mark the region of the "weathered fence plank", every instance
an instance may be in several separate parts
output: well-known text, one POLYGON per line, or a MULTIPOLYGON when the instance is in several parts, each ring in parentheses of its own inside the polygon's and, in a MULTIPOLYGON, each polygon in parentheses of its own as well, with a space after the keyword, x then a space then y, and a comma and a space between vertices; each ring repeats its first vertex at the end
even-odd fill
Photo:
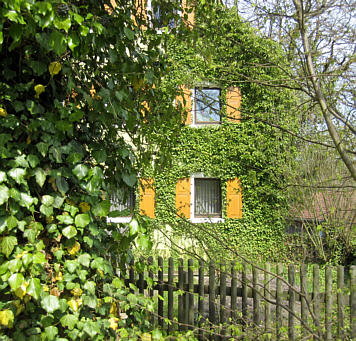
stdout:
POLYGON ((320 276, 319 270, 319 266, 316 264, 314 264, 313 269, 313 304, 314 322, 315 326, 319 328, 320 324, 320 308, 319 289, 319 274, 320 276))
POLYGON ((295 307, 295 292, 294 288, 295 282, 295 269, 293 264, 289 264, 288 269, 288 281, 290 286, 289 291, 289 303, 288 324, 288 336, 290 341, 294 341, 295 339, 295 312, 296 314, 295 307))
POLYGON ((300 268, 300 281, 301 303, 301 314, 302 326, 301 331, 302 331, 301 335, 304 340, 306 338, 308 333, 305 327, 307 326, 308 318, 308 306, 309 298, 307 288, 307 266, 303 263, 300 268))
POLYGON ((280 278, 283 274, 283 265, 279 264, 277 266, 277 276, 280 276, 277 278, 276 289, 276 334, 277 340, 281 340, 282 317, 282 306, 281 308, 282 300, 282 282, 280 278))
POLYGON ((265 266, 264 283, 264 295, 266 299, 265 306, 265 332, 267 333, 271 333, 271 305, 269 302, 271 299, 271 295, 270 291, 271 285, 270 287, 271 276, 269 273, 271 270, 270 264, 266 262, 265 266))
POLYGON ((351 266, 350 273, 350 318, 351 334, 351 338, 352 340, 356 339, 356 266, 351 266))
POLYGON ((193 329, 194 323, 194 294, 193 296, 194 286, 193 267, 193 260, 189 258, 188 263, 188 292, 189 290, 188 299, 189 303, 188 301, 189 306, 188 311, 188 324, 190 325, 189 329, 193 329))
MULTIPOLYGON (((178 297, 178 314, 179 330, 183 330, 183 326, 182 325, 184 320, 184 316, 183 296, 181 292, 178 297)), ((185 290, 184 289, 184 274, 183 263, 183 259, 179 259, 178 262, 178 289, 181 291, 185 290)))
POLYGON ((253 272, 253 318, 255 326, 259 326, 261 321, 260 310, 261 303, 259 291, 259 270, 255 267, 254 266, 252 270, 253 272))
POLYGON ((164 300, 163 302, 164 297, 163 284, 163 261, 162 257, 158 257, 158 268, 159 266, 158 273, 158 284, 159 288, 158 293, 158 299, 157 297, 158 303, 158 307, 159 325, 163 328, 164 321, 163 316, 163 312, 164 304, 163 306, 164 300))
POLYGON ((242 284, 241 282, 242 288, 242 314, 243 324, 246 324, 247 322, 248 308, 248 285, 247 281, 248 281, 247 277, 248 267, 246 263, 245 262, 243 263, 242 276, 241 274, 242 280, 242 284))
MULTIPOLYGON (((173 321, 174 298, 173 294, 174 276, 174 261, 172 257, 170 257, 168 261, 168 307, 167 316, 170 321, 173 321)), ((168 326, 168 332, 172 332, 173 330, 173 325, 171 322, 168 326)))
POLYGON ((332 329, 332 279, 331 267, 327 264, 325 271, 325 331, 326 329, 325 336, 325 340, 329 341, 330 340, 332 339, 331 329, 332 329))
POLYGON ((337 290, 338 288, 337 295, 337 307, 338 325, 337 323, 338 329, 338 335, 340 339, 340 340, 344 340, 344 267, 340 265, 340 266, 337 267, 337 290))

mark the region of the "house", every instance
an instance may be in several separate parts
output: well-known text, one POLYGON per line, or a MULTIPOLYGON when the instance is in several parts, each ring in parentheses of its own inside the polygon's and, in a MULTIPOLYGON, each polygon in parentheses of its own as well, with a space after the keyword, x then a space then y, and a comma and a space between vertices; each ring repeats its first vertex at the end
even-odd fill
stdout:
MULTIPOLYGON (((248 252, 267 253, 279 248, 284 225, 278 220, 278 208, 283 206, 279 188, 280 172, 279 165, 286 160, 276 152, 276 146, 288 148, 289 139, 255 119, 265 118, 269 107, 273 105, 274 110, 284 110, 289 104, 289 96, 274 89, 244 82, 240 75, 251 71, 247 59, 252 54, 259 55, 258 44, 251 44, 255 40, 261 43, 261 39, 242 21, 237 25, 224 24, 215 26, 201 25, 204 20, 204 11, 198 2, 193 11, 187 10, 184 19, 187 25, 197 24, 202 35, 206 29, 207 45, 202 44, 200 50, 185 45, 184 39, 177 33, 177 40, 173 39, 171 34, 165 50, 172 60, 171 73, 165 82, 173 82, 178 88, 175 104, 178 110, 183 112, 182 127, 174 137, 174 143, 167 141, 170 146, 170 167, 156 170, 154 166, 139 170, 139 183, 135 191, 129 190, 113 199, 117 209, 110 220, 117 223, 128 223, 133 212, 148 217, 154 229, 168 227, 173 236, 189 234, 192 239, 204 239, 204 245, 215 243, 201 232, 203 228, 219 235, 224 230, 224 236, 232 243, 248 252), (210 34, 210 30, 222 30, 233 39, 241 39, 241 45, 234 44, 228 55, 219 52, 225 50, 224 42, 214 42, 218 34, 210 34), (237 72, 226 71, 231 63, 229 58, 235 62, 237 72)), ((236 12, 217 4, 217 21, 220 17, 227 22, 237 20, 236 12)), ((146 3, 149 9, 143 16, 148 19, 160 22, 157 3, 152 0, 146 3)), ((174 22, 167 20, 165 28, 159 28, 158 34, 164 34, 172 28, 174 22)), ((269 52, 264 51, 258 58, 269 58, 268 53, 276 53, 271 47, 269 52)), ((270 68, 263 71, 271 78, 276 71, 270 68)), ((157 150, 155 157, 166 157, 157 150)))

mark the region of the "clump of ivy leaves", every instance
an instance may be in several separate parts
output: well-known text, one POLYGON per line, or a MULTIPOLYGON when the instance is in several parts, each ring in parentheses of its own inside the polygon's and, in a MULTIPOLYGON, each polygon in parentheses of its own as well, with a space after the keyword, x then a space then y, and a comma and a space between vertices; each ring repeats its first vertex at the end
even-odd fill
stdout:
MULTIPOLYGON (((222 105, 222 125, 194 128, 187 126, 182 129, 175 145, 172 149, 173 163, 167 172, 152 172, 156 186, 156 212, 157 218, 153 225, 157 228, 168 225, 173 228, 172 238, 176 244, 180 246, 180 238, 185 239, 189 237, 200 242, 201 252, 215 258, 220 254, 226 259, 228 249, 247 255, 253 259, 262 260, 282 260, 287 256, 283 244, 284 239, 285 217, 287 206, 284 187, 286 182, 286 165, 294 162, 295 146, 292 136, 265 123, 269 122, 295 132, 297 121, 293 114, 294 97, 292 91, 277 89, 266 85, 281 75, 277 64, 284 60, 283 50, 272 41, 261 38, 255 30, 239 18, 235 9, 228 10, 226 7, 208 2, 197 4, 196 15, 196 25, 190 35, 185 34, 173 36, 169 44, 169 55, 171 59, 171 67, 168 82, 193 88, 207 84, 222 88, 221 100, 224 104, 226 91, 231 86, 238 87, 242 93, 241 118, 240 123, 232 123, 226 116, 226 107, 222 105), (178 179, 190 176, 195 173, 202 173, 206 176, 221 178, 224 223, 204 224, 193 224, 177 217, 175 210, 175 187, 178 179), (226 180, 239 177, 242 184, 243 206, 243 219, 226 219, 226 180)), ((197 248, 193 245, 192 252, 196 252, 197 248)))
MULTIPOLYGON (((152 29, 142 30, 143 22, 129 1, 116 1, 116 9, 102 1, 59 1, 3 0, 0 9, 0 140, 1 167, 0 174, 0 331, 2 340, 69 340, 90 339, 94 340, 133 339, 152 329, 146 311, 152 307, 152 302, 128 292, 113 265, 121 263, 123 272, 130 259, 130 247, 137 235, 145 233, 145 220, 137 218, 139 229, 124 236, 116 226, 105 223, 110 207, 108 192, 119 188, 135 186, 138 167, 150 159, 150 148, 131 148, 145 139, 145 143, 158 144, 152 130, 168 117, 172 120, 172 109, 158 104, 172 102, 167 100, 168 92, 160 90, 159 79, 166 66, 160 48, 161 35, 152 35, 152 29)), ((148 335, 158 339, 162 334, 156 331, 148 335)))

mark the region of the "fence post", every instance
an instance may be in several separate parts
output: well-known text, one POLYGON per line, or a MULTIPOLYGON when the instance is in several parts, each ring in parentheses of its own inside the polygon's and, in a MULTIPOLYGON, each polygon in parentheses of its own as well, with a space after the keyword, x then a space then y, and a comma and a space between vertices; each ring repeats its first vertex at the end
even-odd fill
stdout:
POLYGON ((303 263, 300 268, 300 290, 302 295, 301 296, 301 314, 302 326, 301 330, 302 332, 302 338, 306 340, 307 333, 306 328, 303 328, 305 326, 307 326, 308 316, 308 309, 307 302, 310 303, 309 299, 307 285, 307 266, 303 263))
POLYGON ((270 281, 271 277, 269 273, 267 273, 271 271, 270 264, 266 262, 265 266, 264 281, 264 295, 266 299, 265 306, 265 332, 267 333, 271 333, 271 306, 268 300, 271 300, 270 285, 270 281))
MULTIPOLYGON (((184 318, 183 314, 184 314, 183 300, 183 296, 182 293, 179 293, 178 300, 178 314, 179 330, 183 330, 183 326, 182 325, 184 318)), ((183 263, 183 259, 180 258, 178 261, 178 287, 180 291, 183 291, 184 289, 184 278, 183 263)))
POLYGON ((173 290, 173 286, 174 262, 172 257, 170 257, 168 261, 168 318, 171 323, 169 323, 168 328, 168 332, 172 332, 173 330, 173 309, 174 305, 173 290))
MULTIPOLYGON (((148 294, 151 299, 153 298, 154 289, 153 291, 154 284, 153 280, 154 276, 152 270, 153 262, 153 258, 150 256, 148 259, 149 269, 148 276, 151 280, 152 286, 148 291, 148 294)), ((153 325, 155 321, 153 312, 151 315, 151 324, 153 325)))
POLYGON ((340 265, 340 266, 337 267, 337 297, 338 317, 338 334, 337 336, 342 340, 344 340, 344 267, 340 265))
MULTIPOLYGON (((222 324, 221 335, 225 335, 225 328, 224 324, 226 321, 226 265, 222 263, 221 265, 220 263, 220 323, 222 324)), ((223 337, 220 338, 223 339, 223 337)))
POLYGON ((216 324, 215 315, 215 265, 214 261, 210 261, 209 272, 209 320, 212 326, 212 328, 215 328, 215 322, 216 324))
POLYGON ((316 263, 313 266, 313 310, 315 318, 315 319, 314 323, 317 328, 317 333, 320 334, 320 308, 319 289, 319 267, 316 263))
POLYGON ((254 325, 259 326, 261 320, 260 313, 260 308, 261 300, 258 288, 259 284, 259 271, 254 265, 253 268, 253 305, 254 325))
POLYGON ((295 269, 293 264, 288 265, 288 281, 290 286, 289 289, 289 306, 288 327, 288 336, 290 341, 294 341, 295 339, 295 325, 294 327, 295 321, 294 315, 295 313, 295 292, 294 288, 295 282, 295 269))
POLYGON ((232 262, 231 267, 231 316, 232 323, 235 323, 236 321, 237 300, 237 282, 236 271, 235 267, 236 263, 234 262, 232 262))
POLYGON ((247 280, 248 282, 247 276, 248 268, 247 263, 244 262, 243 264, 242 277, 242 313, 243 325, 247 325, 248 306, 248 289, 247 280))
POLYGON ((199 330, 199 338, 198 336, 199 341, 202 341, 204 338, 204 334, 202 328, 203 321, 204 305, 204 262, 200 258, 199 263, 199 269, 198 290, 198 296, 199 294, 198 301, 198 309, 199 321, 198 325, 200 329, 199 330))
POLYGON ((193 330, 194 324, 194 293, 193 295, 194 287, 193 267, 193 260, 189 258, 188 263, 188 287, 189 295, 188 293, 189 298, 188 317, 188 324, 190 325, 189 329, 193 330))
MULTIPOLYGON (((134 264, 134 258, 132 257, 129 264, 129 282, 133 284, 134 285, 135 285, 135 281, 134 264)), ((130 292, 133 293, 134 293, 134 290, 130 288, 130 292)))
POLYGON ((163 261, 162 257, 158 257, 158 304, 158 319, 159 325, 163 328, 164 321, 163 310, 164 297, 163 286, 163 261))
MULTIPOLYGON (((140 294, 144 294, 144 272, 142 269, 139 274, 139 278, 138 282, 139 292, 140 294)), ((143 263, 143 259, 141 256, 140 261, 141 265, 143 263)))
POLYGON ((352 265, 350 271, 350 316, 351 336, 351 340, 352 340, 356 339, 356 265, 352 265))
POLYGON ((325 328, 326 332, 325 335, 325 339, 328 341, 332 339, 332 335, 331 331, 332 327, 332 298, 331 294, 332 286, 332 276, 331 269, 330 265, 327 265, 325 271, 325 328))
MULTIPOLYGON (((276 332, 277 340, 281 340, 282 317, 282 309, 281 305, 282 301, 282 281, 278 278, 277 277, 276 290, 276 305, 277 303, 276 310, 276 332)), ((282 277, 283 273, 283 267, 281 264, 277 264, 277 275, 282 277)))

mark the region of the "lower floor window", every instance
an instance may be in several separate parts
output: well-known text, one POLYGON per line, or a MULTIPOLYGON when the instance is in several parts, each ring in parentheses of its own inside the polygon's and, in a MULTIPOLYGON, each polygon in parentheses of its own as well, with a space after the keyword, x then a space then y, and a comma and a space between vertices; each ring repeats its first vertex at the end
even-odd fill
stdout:
POLYGON ((203 217, 221 217, 222 215, 221 185, 220 179, 200 178, 194 178, 194 216, 198 218, 203 217))
POLYGON ((111 211, 116 211, 116 213, 120 216, 131 216, 134 210, 135 206, 135 191, 132 187, 127 191, 120 191, 116 193, 111 195, 111 211))

